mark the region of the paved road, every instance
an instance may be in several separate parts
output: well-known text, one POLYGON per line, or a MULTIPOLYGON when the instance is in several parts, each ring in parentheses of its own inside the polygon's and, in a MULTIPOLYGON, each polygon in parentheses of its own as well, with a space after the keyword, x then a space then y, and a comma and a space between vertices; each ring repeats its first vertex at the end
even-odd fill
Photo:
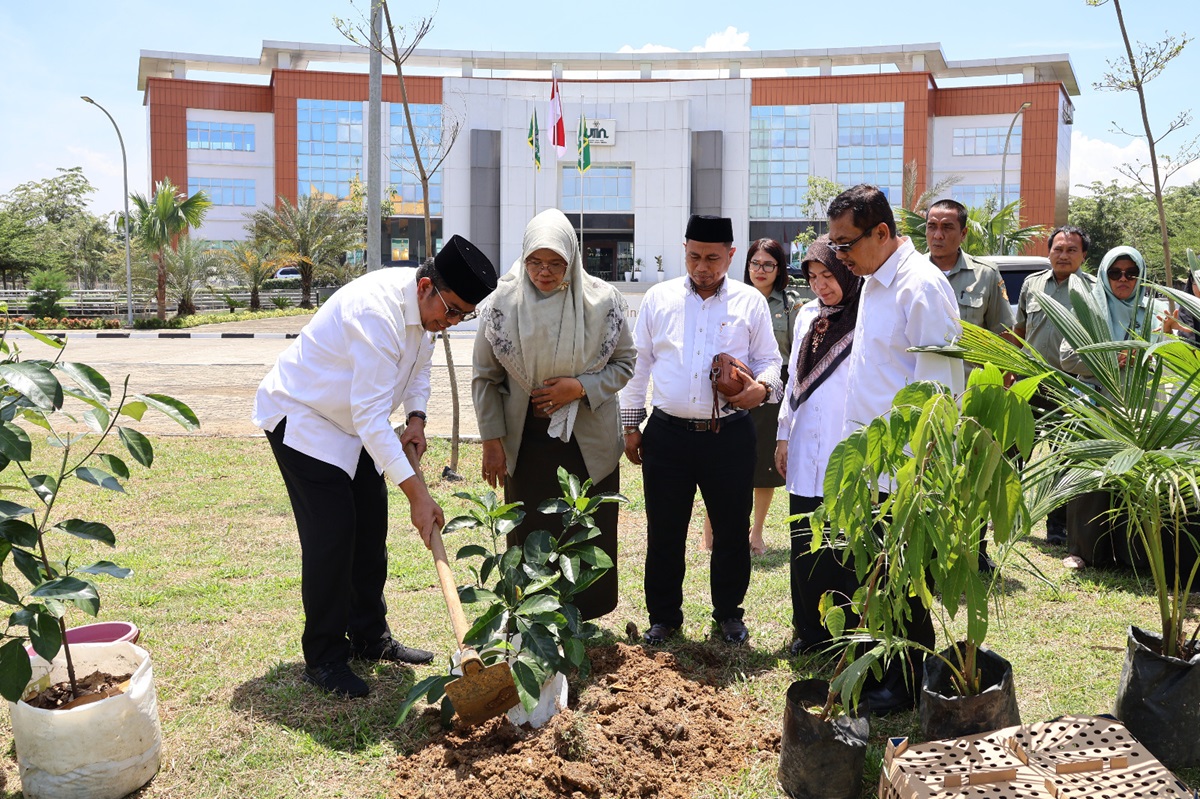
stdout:
MULTIPOLYGON (((205 338, 183 339, 134 337, 114 339, 89 337, 85 334, 69 337, 62 359, 85 363, 99 370, 116 389, 127 374, 132 393, 165 393, 186 402, 202 420, 198 435, 219 436, 254 436, 262 434, 250 421, 254 391, 277 357, 292 342, 284 336, 298 332, 312 317, 298 316, 211 325, 193 329, 194 333, 209 335, 224 332, 254 333, 257 337, 236 339, 205 338)), ((443 345, 440 341, 435 349, 428 431, 435 435, 450 435, 451 420, 449 379, 443 345)), ((462 402, 460 435, 476 436, 477 429, 470 399, 470 357, 474 333, 452 333, 451 342, 462 402)), ((167 434, 184 432, 178 425, 156 414, 147 414, 139 430, 167 434)), ((50 348, 29 337, 12 336, 26 357, 54 357, 50 348)))

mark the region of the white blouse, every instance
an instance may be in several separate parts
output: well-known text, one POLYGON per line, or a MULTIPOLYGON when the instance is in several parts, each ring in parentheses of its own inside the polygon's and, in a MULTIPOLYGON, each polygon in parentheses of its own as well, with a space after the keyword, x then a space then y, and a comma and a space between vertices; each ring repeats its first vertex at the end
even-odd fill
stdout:
POLYGON ((800 309, 796 324, 789 364, 789 382, 785 390, 779 415, 777 440, 788 442, 786 488, 790 494, 808 497, 822 497, 825 472, 833 449, 843 438, 843 431, 849 370, 849 357, 845 358, 794 412, 790 406, 790 396, 797 377, 797 366, 802 340, 819 315, 820 303, 814 299, 800 309))

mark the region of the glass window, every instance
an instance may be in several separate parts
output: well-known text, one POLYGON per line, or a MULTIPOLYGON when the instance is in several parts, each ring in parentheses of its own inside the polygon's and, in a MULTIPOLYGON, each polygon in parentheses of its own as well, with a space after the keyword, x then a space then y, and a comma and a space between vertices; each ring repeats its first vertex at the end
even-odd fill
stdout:
POLYGON ((255 184, 254 179, 222 178, 216 178, 197 176, 189 176, 188 185, 188 194, 191 195, 202 190, 215 206, 239 206, 252 207, 256 205, 255 184))
POLYGON ((838 104, 837 182, 849 186, 865 183, 876 185, 893 201, 899 201, 902 188, 904 103, 838 104))
POLYGON ((580 174, 574 165, 564 164, 562 170, 560 209, 565 212, 579 213, 581 209, 586 212, 629 212, 633 211, 632 196, 632 179, 633 167, 628 165, 593 165, 586 173, 580 174))
POLYGON ((251 152, 255 150, 255 125, 249 124, 214 122, 190 119, 187 123, 187 148, 251 152))
MULTIPOLYGON (((949 191, 951 197, 969 207, 982 207, 990 203, 995 208, 1001 191, 998 183, 990 184, 958 184, 951 187, 949 191)), ((1003 201, 1005 205, 1019 199, 1020 195, 1019 175, 1014 175, 1012 179, 1006 180, 1004 190, 1005 197, 1003 201)))
MULTIPOLYGON (((392 103, 390 107, 390 183, 394 192, 392 200, 394 214, 416 216, 424 213, 421 185, 402 103, 392 103)), ((419 154, 426 170, 430 169, 431 164, 440 154, 442 130, 442 109, 439 104, 409 104, 419 154)), ((443 212, 441 197, 442 172, 439 168, 430 178, 430 216, 441 216, 443 212)))
MULTIPOLYGON (((1004 142, 1008 135, 1008 127, 993 127, 991 128, 954 128, 953 133, 953 155, 958 156, 985 155, 1002 155, 1004 151, 1004 142)), ((1013 127, 1008 149, 1008 154, 1019 154, 1021 150, 1021 142, 1022 126, 1019 124, 1013 127)))
POLYGON ((297 151, 305 156, 298 159, 298 182, 300 191, 320 194, 335 199, 348 199, 352 181, 360 175, 363 167, 362 128, 362 102, 297 99, 297 151))
POLYGON ((810 123, 808 106, 752 106, 750 121, 750 219, 797 219, 805 217, 807 181, 809 174, 810 123))

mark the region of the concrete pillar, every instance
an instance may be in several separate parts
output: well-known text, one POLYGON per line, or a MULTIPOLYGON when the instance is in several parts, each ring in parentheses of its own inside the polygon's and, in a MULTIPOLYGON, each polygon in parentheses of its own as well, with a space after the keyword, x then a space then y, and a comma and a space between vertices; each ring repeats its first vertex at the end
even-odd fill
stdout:
POLYGON ((723 177, 723 132, 719 130, 713 131, 693 131, 691 135, 691 214, 722 215, 723 177))
POLYGON ((736 79, 740 77, 741 62, 737 61, 729 62, 728 69, 728 77, 731 79, 736 79))
POLYGON ((1036 81, 1035 68, 1034 66, 1025 66, 1022 70, 1022 83, 1032 83, 1036 81))
POLYGON ((911 66, 911 71, 917 72, 926 71, 925 60, 925 55, 922 53, 913 54, 911 66))
POLYGON ((652 76, 652 66, 650 62, 642 62, 640 65, 640 78, 643 80, 649 80, 652 76))
POLYGON ((553 62, 551 68, 552 78, 562 79, 563 71, 563 65, 559 62, 553 62))
POLYGON ((473 60, 469 59, 463 59, 461 66, 461 77, 466 78, 471 78, 473 75, 473 60))
POLYGON ((470 134, 470 207, 469 240, 496 264, 500 264, 501 171, 500 167, 501 145, 500 130, 471 129, 470 134))
POLYGON ((281 52, 277 54, 277 68, 283 70, 291 69, 291 54, 287 52, 281 52))
POLYGON ((172 77, 181 80, 186 80, 187 76, 187 69, 185 63, 172 63, 172 77))
POLYGON ((831 58, 822 58, 819 62, 819 74, 825 76, 832 75, 833 63, 831 58))

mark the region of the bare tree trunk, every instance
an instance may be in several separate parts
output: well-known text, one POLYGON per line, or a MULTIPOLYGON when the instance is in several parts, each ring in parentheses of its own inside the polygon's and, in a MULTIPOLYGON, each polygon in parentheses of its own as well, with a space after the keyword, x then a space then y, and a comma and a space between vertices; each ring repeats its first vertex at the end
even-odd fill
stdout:
MULTIPOLYGON (((1137 93, 1143 125, 1149 150, 1154 194, 1157 209, 1163 255, 1166 285, 1174 287, 1171 263, 1168 229, 1166 219, 1162 188, 1156 152, 1156 142, 1152 132, 1148 115, 1142 76, 1138 72, 1137 62, 1134 55, 1123 17, 1120 0, 1113 0, 1115 10, 1125 46, 1130 69, 1130 74, 1137 93)), ((1168 296, 1169 310, 1174 311, 1174 302, 1168 296)))
POLYGON ((157 257, 157 277, 156 294, 157 316, 159 320, 166 320, 166 273, 163 253, 160 251, 157 257))

